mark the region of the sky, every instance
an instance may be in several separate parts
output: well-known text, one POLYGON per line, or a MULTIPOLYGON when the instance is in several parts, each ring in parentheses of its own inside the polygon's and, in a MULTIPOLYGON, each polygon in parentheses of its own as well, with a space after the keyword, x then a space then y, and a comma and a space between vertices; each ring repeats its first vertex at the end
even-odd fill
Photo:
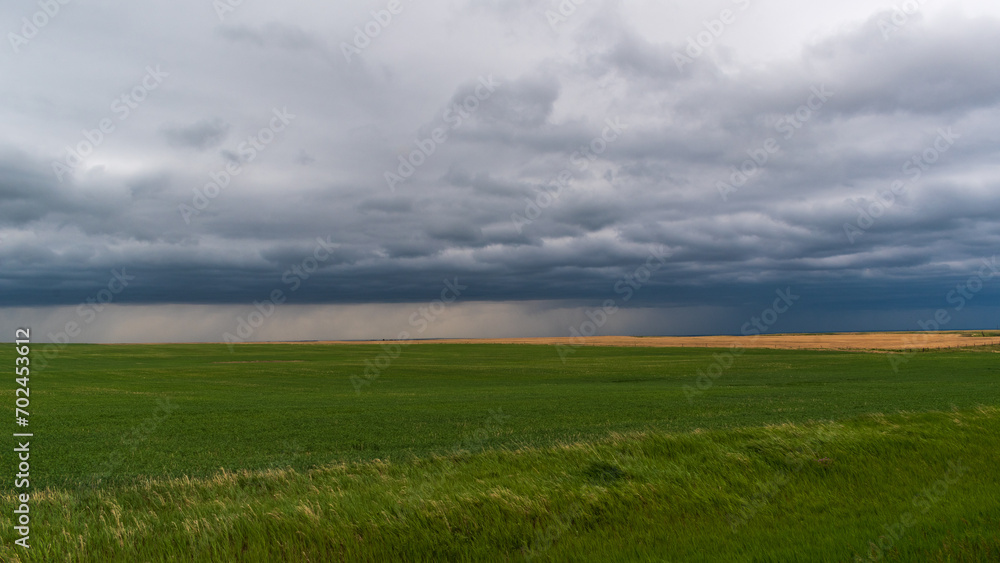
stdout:
POLYGON ((1000 64, 1000 5, 993 1, 807 2, 784 0, 661 1, 387 0, 339 3, 246 0, 118 2, 74 0, 15 0, 0 5, 0 122, 0 340, 11 341, 17 327, 32 327, 37 341, 120 342, 535 336, 594 334, 657 335, 1000 328, 1000 64))

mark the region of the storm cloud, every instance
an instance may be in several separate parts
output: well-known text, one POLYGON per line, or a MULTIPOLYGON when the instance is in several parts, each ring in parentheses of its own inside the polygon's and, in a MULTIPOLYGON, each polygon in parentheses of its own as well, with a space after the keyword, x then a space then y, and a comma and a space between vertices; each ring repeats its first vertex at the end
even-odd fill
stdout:
POLYGON ((770 305, 776 290, 792 288, 801 298, 773 331, 915 329, 917 321, 944 307, 956 318, 947 328, 995 327, 1000 303, 1000 273, 993 270, 1000 241, 1000 68, 990 54, 1000 52, 1000 7, 986 2, 816 5, 742 0, 693 5, 653 2, 363 2, 338 7, 298 1, 283 4, 186 2, 118 5, 80 0, 40 19, 36 2, 8 2, 0 10, 9 45, 1 58, 0 113, 5 124, 0 140, 0 325, 60 323, 124 272, 128 277, 93 341, 183 339, 176 328, 199 315, 211 320, 191 340, 213 340, 243 312, 280 291, 284 319, 254 338, 281 339, 392 337, 413 308, 436 298, 449 279, 462 283, 461 320, 435 326, 434 336, 499 335, 562 335, 591 309, 611 299, 626 311, 601 330, 629 334, 738 333, 746 319, 770 305), (646 276, 641 269, 652 255, 664 256, 646 276), (323 316, 345 321, 324 329, 323 316))

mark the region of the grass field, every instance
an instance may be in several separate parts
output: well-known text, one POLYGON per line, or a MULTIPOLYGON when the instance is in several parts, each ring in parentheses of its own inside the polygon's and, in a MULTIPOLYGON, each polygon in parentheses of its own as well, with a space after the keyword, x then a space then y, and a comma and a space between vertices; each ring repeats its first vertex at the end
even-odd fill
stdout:
MULTIPOLYGON (((274 345, 240 345, 232 355, 225 345, 70 346, 32 377, 32 550, 13 546, 13 455, 4 456, 1 561, 388 561, 392 560, 795 561, 1000 561, 1000 358, 995 347, 915 353, 894 372, 884 353, 754 350, 729 359, 724 349, 579 347, 564 365, 553 346, 455 344, 411 345, 391 360, 379 346, 274 345), (368 360, 384 367, 368 386, 356 386, 368 360)), ((13 415, 14 381, 0 392, 13 415)), ((11 346, 0 349, 0 362, 14 366, 11 346)))

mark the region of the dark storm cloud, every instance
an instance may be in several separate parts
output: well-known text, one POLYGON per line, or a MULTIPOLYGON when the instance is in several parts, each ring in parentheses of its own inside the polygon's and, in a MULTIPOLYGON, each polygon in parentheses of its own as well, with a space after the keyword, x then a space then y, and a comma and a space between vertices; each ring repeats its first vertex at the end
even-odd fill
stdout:
POLYGON ((0 207, 0 218, 6 226, 22 226, 45 215, 48 211, 55 192, 52 180, 41 171, 42 162, 34 162, 34 166, 26 165, 26 154, 9 151, 0 155, 0 196, 4 204, 0 207))
MULTIPOLYGON (((493 1, 454 12, 410 4, 388 24, 373 25, 371 10, 303 5, 281 11, 245 5, 220 21, 210 10, 158 5, 151 16, 123 7, 120 26, 95 23, 96 14, 70 14, 2 64, 21 74, 55 65, 54 50, 73 41, 92 71, 47 72, 0 87, 0 109, 19 134, 0 137, 0 306, 75 305, 105 284, 113 269, 127 268, 137 280, 116 298, 119 303, 246 304, 282 288, 296 304, 420 302, 440 291, 442 280, 456 276, 470 286, 466 298, 481 301, 563 300, 575 307, 619 296, 614 285, 663 244, 671 257, 628 303, 656 307, 730 307, 732 323, 767 301, 775 289, 793 286, 802 292, 801 323, 850 310, 908 311, 941 305, 950 287, 976 270, 1000 245, 996 165, 1000 151, 1000 71, 988 55, 1000 49, 1000 22, 988 16, 925 15, 884 36, 885 14, 862 14, 822 36, 782 49, 782 55, 756 58, 742 51, 776 30, 746 19, 687 65, 676 62, 705 15, 673 6, 645 6, 676 31, 659 34, 619 2, 594 3, 553 29, 540 7, 530 3, 493 1), (50 165, 85 140, 118 96, 136 86, 151 63, 170 73, 62 182, 50 165), (292 293, 288 274, 313 255, 317 245, 329 247, 292 293), (340 49, 366 27, 378 30, 348 63, 340 49), (286 128, 272 129, 274 111, 294 114, 286 128), (744 185, 734 186, 734 172, 753 169, 744 185), (903 183, 889 202, 879 202, 896 182, 903 183), (386 173, 406 175, 390 190, 386 173), (198 206, 198 214, 184 217, 181 206, 198 206)), ((998 305, 1000 278, 977 296, 977 306, 998 305)))

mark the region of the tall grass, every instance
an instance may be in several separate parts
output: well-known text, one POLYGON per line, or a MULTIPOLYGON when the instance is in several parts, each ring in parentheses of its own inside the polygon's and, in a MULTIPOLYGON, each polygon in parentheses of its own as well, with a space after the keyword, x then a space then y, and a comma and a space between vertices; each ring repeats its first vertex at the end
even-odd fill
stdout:
MULTIPOLYGON (((834 423, 795 424, 685 433, 644 432, 610 436, 606 439, 541 448, 490 450, 387 463, 379 460, 331 465, 309 470, 221 471, 207 478, 146 478, 132 484, 98 488, 89 494, 63 489, 46 489, 34 499, 35 523, 31 553, 5 545, 0 551, 3 561, 397 561, 483 560, 492 561, 871 561, 996 561, 1000 556, 1000 473, 994 455, 1000 448, 1000 408, 983 408, 963 411, 865 416, 834 423)), ((9 530, 13 523, 5 509, 0 525, 9 530)))

